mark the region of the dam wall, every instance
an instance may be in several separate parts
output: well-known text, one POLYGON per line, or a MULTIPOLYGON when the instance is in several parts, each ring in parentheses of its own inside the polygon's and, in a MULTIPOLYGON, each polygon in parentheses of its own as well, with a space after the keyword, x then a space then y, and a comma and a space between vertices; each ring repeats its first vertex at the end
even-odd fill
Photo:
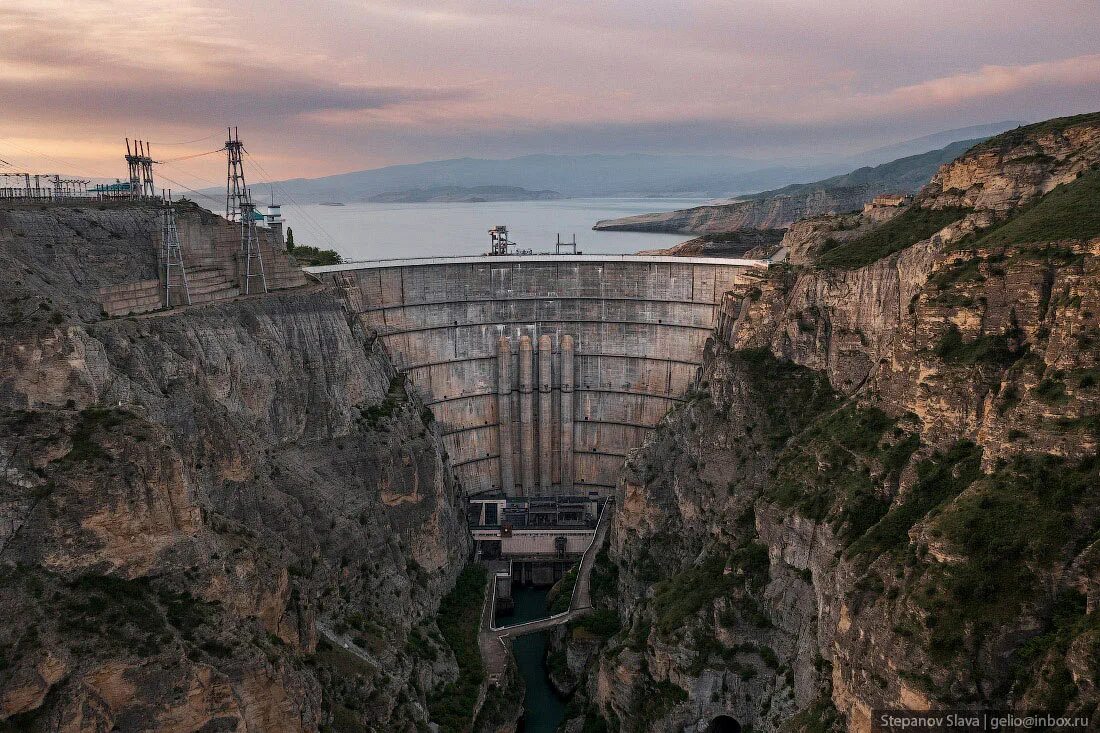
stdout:
POLYGON ((468 495, 500 492, 510 496, 609 493, 625 457, 687 392, 695 379, 724 294, 747 280, 748 271, 767 266, 759 260, 613 255, 529 255, 389 260, 307 268, 343 291, 351 310, 380 338, 396 367, 404 371, 440 424, 456 476, 468 495))

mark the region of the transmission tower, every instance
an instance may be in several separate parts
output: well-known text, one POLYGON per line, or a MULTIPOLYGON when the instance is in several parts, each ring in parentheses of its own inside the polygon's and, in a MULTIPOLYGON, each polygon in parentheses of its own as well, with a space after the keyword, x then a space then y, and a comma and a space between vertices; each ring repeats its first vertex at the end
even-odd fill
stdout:
POLYGON ((228 128, 229 132, 225 147, 227 156, 226 219, 232 222, 243 220, 242 211, 245 203, 251 203, 245 180, 242 157, 243 145, 239 138, 239 134, 236 127, 228 128))
POLYGON ((156 192, 153 176, 153 160, 151 156, 151 144, 143 141, 138 141, 141 151, 141 155, 140 160, 142 177, 142 196, 151 198, 156 196, 156 192))
POLYGON ((125 157, 128 166, 129 182, 129 190, 131 199, 146 198, 153 198, 156 193, 153 176, 153 161, 151 155, 151 147, 148 143, 135 139, 133 150, 131 150, 130 140, 126 138, 127 153, 125 157))
POLYGON ((126 146, 127 152, 125 158, 128 166, 129 186, 130 199, 136 199, 141 185, 141 174, 139 158, 141 156, 131 152, 130 141, 126 137, 126 146))
POLYGON ((162 208, 162 238, 164 250, 165 270, 165 307, 171 307, 171 288, 182 288, 187 305, 191 304, 188 278, 182 255, 174 208, 170 189, 166 195, 162 194, 164 200, 162 208), (178 270, 177 282, 173 284, 173 269, 178 270))
POLYGON ((250 192, 246 189, 240 205, 240 210, 242 253, 245 271, 244 278, 244 293, 249 295, 251 279, 259 277, 263 287, 263 292, 267 293, 268 291, 261 249, 257 234, 255 216, 255 206, 250 199, 250 192))

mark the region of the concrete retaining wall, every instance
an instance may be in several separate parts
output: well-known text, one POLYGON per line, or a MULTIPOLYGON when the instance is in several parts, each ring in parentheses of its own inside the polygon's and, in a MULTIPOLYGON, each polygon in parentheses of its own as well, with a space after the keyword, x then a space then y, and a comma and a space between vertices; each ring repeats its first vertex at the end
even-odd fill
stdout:
POLYGON ((650 430, 690 388, 702 359, 704 344, 717 322, 718 304, 726 292, 748 281, 747 271, 763 266, 759 261, 649 256, 553 256, 473 257, 357 263, 310 269, 344 290, 349 304, 366 326, 378 333, 396 366, 404 370, 443 427, 445 443, 462 486, 471 494, 503 489, 509 495, 521 494, 525 462, 534 464, 534 493, 557 493, 562 483, 561 340, 566 334, 574 338, 573 391, 565 390, 572 407, 572 477, 576 493, 610 491, 627 451, 641 444, 650 430), (505 337, 511 354, 509 402, 512 486, 502 486, 498 416, 498 348, 505 337), (520 375, 520 340, 531 339, 534 379, 530 410, 525 407, 520 375), (551 350, 547 399, 539 350, 544 335, 551 350), (536 456, 526 455, 523 416, 530 415, 536 456), (541 468, 549 468, 551 491, 541 488, 541 468))
MULTIPOLYGON (((185 213, 176 217, 182 255, 187 272, 192 305, 235 298, 245 292, 243 258, 240 252, 240 225, 231 223, 220 217, 185 213)), ((158 217, 156 233, 149 245, 156 250, 159 279, 127 283, 101 288, 99 294, 103 309, 110 316, 144 313, 164 307, 165 301, 163 246, 159 226, 159 212, 151 211, 150 216, 158 217)), ((305 275, 287 254, 284 247, 270 230, 260 227, 257 232, 268 289, 276 290, 306 285, 305 275)), ((186 304, 179 270, 172 270, 171 306, 186 304)), ((254 277, 250 283, 252 292, 262 291, 261 279, 254 277)))

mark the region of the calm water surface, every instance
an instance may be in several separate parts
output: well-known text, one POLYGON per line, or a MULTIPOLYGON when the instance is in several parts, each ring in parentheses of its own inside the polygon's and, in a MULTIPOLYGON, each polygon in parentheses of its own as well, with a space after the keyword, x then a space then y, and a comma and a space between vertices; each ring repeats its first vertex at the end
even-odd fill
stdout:
MULTIPOLYGON (((548 680, 544 662, 548 638, 548 631, 519 637, 513 640, 513 651, 519 671, 524 680, 526 688, 524 700, 523 733, 553 733, 564 718, 566 706, 553 690, 548 680)), ((514 615, 498 617, 498 623, 513 624, 543 618, 549 615, 546 601, 548 589, 513 586, 515 609, 514 615)))
POLYGON ((688 236, 629 232, 595 232, 591 228, 598 220, 701 205, 709 200, 652 198, 610 199, 601 198, 522 202, 392 204, 365 203, 336 206, 283 204, 283 216, 294 231, 296 243, 337 249, 346 259, 377 259, 381 258, 481 254, 489 248, 488 229, 499 224, 508 225, 512 239, 526 249, 552 252, 556 234, 567 240, 576 234, 579 250, 591 253, 632 253, 639 250, 669 247, 686 240, 688 236))

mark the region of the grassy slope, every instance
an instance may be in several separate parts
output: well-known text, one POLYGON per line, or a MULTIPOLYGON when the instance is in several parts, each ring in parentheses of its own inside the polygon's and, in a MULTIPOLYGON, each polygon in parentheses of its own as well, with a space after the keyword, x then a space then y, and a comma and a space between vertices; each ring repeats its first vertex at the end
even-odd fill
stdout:
POLYGON ((759 200, 777 196, 803 195, 816 190, 826 190, 883 183, 903 191, 914 191, 929 181, 940 165, 951 161, 972 147, 979 139, 954 142, 944 148, 902 158, 875 166, 866 166, 848 173, 805 184, 794 184, 778 189, 765 191, 745 198, 759 200))
POLYGON ((1020 145, 1035 137, 1050 133, 1060 134, 1070 127, 1083 124, 1093 124, 1100 123, 1100 112, 1095 112, 1071 116, 1056 118, 1033 124, 1022 126, 993 137, 975 146, 974 151, 994 149, 1006 149, 1020 145))
POLYGON ((846 269, 856 269, 888 256, 930 237, 943 228, 962 218, 968 210, 955 208, 937 209, 925 209, 912 207, 906 211, 862 236, 825 251, 816 261, 819 266, 846 269))
POLYGON ((974 247, 1070 240, 1087 240, 1100 235, 1100 170, 1093 170, 1085 173, 1075 181, 1059 186, 1003 224, 985 233, 975 242, 974 247))

